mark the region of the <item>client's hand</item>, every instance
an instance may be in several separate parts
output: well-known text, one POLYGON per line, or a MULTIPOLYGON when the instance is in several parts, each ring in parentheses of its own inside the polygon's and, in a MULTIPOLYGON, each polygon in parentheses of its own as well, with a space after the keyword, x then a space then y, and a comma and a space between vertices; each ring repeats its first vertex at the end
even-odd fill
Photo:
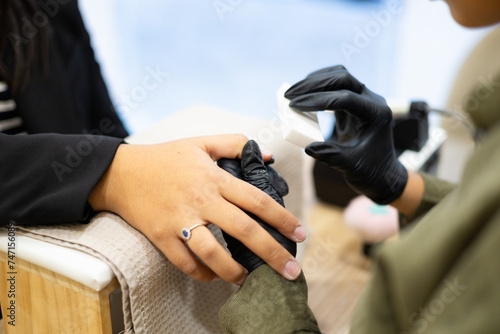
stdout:
MULTIPOLYGON (((251 217, 245 211, 249 212, 276 228, 284 235, 292 240, 299 242, 305 240, 305 232, 295 217, 264 192, 249 184, 230 175, 218 167, 214 162, 222 158, 240 158, 242 148, 247 141, 243 135, 225 135, 185 139, 156 145, 120 145, 112 163, 105 174, 89 196, 89 202, 95 210, 106 210, 116 213, 140 231, 164 253, 174 265, 190 276, 199 280, 208 281, 218 277, 235 284, 245 278, 246 270, 229 255, 205 226, 212 223, 243 243, 284 277, 294 280, 300 273, 297 260, 251 217), (183 229, 188 229, 198 224, 202 225, 193 229, 183 237, 183 229)), ((265 160, 271 159, 271 155, 265 155, 265 160)))
MULTIPOLYGON (((270 166, 265 164, 258 144, 254 141, 250 139, 245 145, 241 154, 241 159, 220 159, 217 164, 232 175, 249 183, 269 195, 279 204, 284 207, 284 203, 282 199, 288 192, 288 186, 285 180, 270 166)), ((249 273, 256 269, 261 265, 265 263, 261 258, 253 253, 243 244, 229 234, 223 231, 224 238, 232 255, 235 260, 247 269, 249 273)), ((283 236, 280 232, 253 214, 249 213, 250 216, 270 234, 294 256, 296 255, 296 243, 283 236)))

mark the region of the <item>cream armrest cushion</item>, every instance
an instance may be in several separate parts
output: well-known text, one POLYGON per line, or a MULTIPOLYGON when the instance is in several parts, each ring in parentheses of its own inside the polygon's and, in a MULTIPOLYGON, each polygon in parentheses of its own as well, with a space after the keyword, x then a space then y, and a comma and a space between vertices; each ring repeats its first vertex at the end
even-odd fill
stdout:
MULTIPOLYGON (((62 275, 87 286, 97 291, 101 290, 109 284, 115 276, 111 269, 107 264, 95 257, 87 254, 80 251, 60 246, 28 237, 17 235, 15 237, 15 257, 24 260, 62 275)), ((7 253, 7 248, 8 240, 7 231, 2 229, 0 232, 0 251, 7 253)))

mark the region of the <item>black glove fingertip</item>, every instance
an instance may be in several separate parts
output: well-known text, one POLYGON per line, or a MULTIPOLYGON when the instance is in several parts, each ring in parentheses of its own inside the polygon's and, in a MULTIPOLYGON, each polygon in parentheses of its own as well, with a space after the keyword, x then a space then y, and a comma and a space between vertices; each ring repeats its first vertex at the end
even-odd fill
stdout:
POLYGON ((284 93, 284 97, 289 100, 294 98, 295 97, 293 93, 293 89, 292 91, 293 86, 291 87, 284 93))
POLYGON ((290 101, 289 106, 292 109, 299 111, 307 112, 308 111, 316 111, 321 110, 316 104, 309 96, 305 95, 300 95, 302 96, 298 96, 290 101))
POLYGON ((276 162, 275 161, 274 155, 272 158, 265 162, 266 167, 267 166, 270 165, 276 162))
POLYGON ((305 153, 314 158, 318 158, 320 156, 324 154, 328 154, 331 149, 331 146, 324 142, 314 142, 305 147, 305 153))
POLYGON ((287 99, 291 100, 295 98, 300 96, 300 95, 308 93, 310 89, 309 85, 307 83, 307 79, 305 79, 298 82, 293 85, 286 91, 284 95, 287 99))
POLYGON ((287 183, 285 179, 274 169, 270 166, 265 166, 267 167, 269 182, 272 187, 276 191, 279 196, 279 197, 283 197, 287 195, 289 192, 289 188, 287 183))

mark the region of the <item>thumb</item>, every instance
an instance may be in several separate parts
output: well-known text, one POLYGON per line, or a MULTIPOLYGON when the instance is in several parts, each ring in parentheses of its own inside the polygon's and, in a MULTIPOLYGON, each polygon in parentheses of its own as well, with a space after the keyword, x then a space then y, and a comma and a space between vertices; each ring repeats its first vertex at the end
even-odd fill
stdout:
POLYGON ((271 185, 268 173, 268 169, 264 163, 260 149, 258 145, 255 141, 251 140, 246 143, 243 149, 241 162, 243 178, 247 182, 258 188, 270 196, 283 206, 284 204, 282 199, 271 185))
POLYGON ((284 197, 285 196, 289 193, 289 189, 288 185, 286 181, 272 166, 268 165, 267 164, 267 169, 269 181, 271 186, 273 187, 280 197, 284 197))
POLYGON ((241 158, 241 153, 244 146, 248 140, 248 138, 241 134, 229 134, 227 135, 204 136, 200 137, 192 138, 195 144, 205 151, 214 161, 216 161, 222 158, 226 158, 230 159, 241 158))
POLYGON ((241 163, 243 176, 244 180, 263 191, 270 185, 266 167, 264 163, 260 149, 258 145, 254 140, 249 140, 245 145, 242 151, 242 156, 241 163))

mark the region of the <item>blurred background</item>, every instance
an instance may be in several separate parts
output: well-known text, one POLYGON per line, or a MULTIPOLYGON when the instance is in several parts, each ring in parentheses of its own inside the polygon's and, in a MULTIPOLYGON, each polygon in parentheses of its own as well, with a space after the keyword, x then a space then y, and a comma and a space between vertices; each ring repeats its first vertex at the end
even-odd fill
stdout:
POLYGON ((316 69, 341 63, 372 90, 385 97, 403 100, 424 99, 434 107, 443 107, 457 71, 471 49, 490 29, 464 29, 453 21, 444 2, 423 0, 417 1, 380 0, 376 1, 320 0, 141 0, 80 0, 80 5, 104 76, 121 117, 131 133, 141 132, 168 115, 195 105, 204 104, 244 114, 270 118, 277 114, 276 91, 283 82, 294 83, 316 69))

